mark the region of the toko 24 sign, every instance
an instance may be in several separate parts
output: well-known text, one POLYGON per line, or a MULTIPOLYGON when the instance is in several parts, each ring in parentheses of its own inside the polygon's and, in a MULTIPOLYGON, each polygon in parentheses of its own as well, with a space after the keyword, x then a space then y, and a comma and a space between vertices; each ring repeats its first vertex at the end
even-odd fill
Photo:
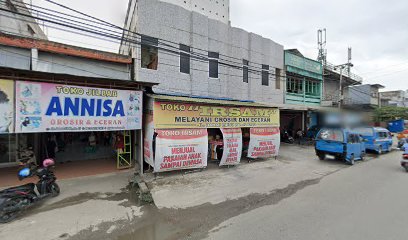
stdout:
POLYGON ((16 86, 16 124, 15 129, 17 133, 32 132, 53 132, 76 131, 109 131, 141 129, 142 105, 142 93, 138 91, 95 88, 58 84, 17 81, 16 86))

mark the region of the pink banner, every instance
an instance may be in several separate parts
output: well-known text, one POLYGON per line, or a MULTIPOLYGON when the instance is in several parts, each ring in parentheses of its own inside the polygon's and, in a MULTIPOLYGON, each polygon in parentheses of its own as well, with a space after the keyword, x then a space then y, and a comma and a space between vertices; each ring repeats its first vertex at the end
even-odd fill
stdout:
POLYGON ((76 131, 111 131, 141 129, 142 105, 142 93, 138 91, 108 89, 87 87, 59 84, 16 81, 16 133, 33 132, 53 132, 76 131))

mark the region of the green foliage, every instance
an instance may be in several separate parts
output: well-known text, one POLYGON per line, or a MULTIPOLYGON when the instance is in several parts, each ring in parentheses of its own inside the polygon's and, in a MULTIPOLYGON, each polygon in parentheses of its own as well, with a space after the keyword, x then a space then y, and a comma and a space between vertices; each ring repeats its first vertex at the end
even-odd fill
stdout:
POLYGON ((374 112, 374 118, 375 122, 384 122, 401 119, 407 119, 408 121, 408 108, 400 107, 394 107, 389 106, 385 107, 377 108, 374 112))

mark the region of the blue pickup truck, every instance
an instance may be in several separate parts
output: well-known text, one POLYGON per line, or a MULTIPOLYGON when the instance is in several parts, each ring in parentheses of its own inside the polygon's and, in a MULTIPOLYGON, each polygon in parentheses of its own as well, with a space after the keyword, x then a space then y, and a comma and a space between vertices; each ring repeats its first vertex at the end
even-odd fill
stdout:
POLYGON ((316 154, 320 160, 324 160, 328 154, 329 155, 333 156, 337 159, 348 163, 353 166, 356 160, 363 160, 366 153, 366 150, 363 138, 357 133, 348 129, 340 128, 322 128, 317 135, 316 139, 315 148, 316 154))

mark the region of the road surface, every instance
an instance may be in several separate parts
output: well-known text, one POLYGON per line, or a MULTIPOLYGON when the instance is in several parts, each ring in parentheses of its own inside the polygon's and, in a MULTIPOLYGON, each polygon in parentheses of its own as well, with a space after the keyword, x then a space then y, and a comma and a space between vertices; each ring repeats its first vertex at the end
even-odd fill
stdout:
POLYGON ((408 238, 408 174, 399 165, 401 152, 395 151, 371 160, 337 172, 321 179, 319 183, 307 187, 274 205, 267 205, 229 219, 213 229, 209 233, 208 239, 250 239, 321 240, 336 239, 359 240, 367 239, 372 240, 396 239, 400 240, 408 238))

